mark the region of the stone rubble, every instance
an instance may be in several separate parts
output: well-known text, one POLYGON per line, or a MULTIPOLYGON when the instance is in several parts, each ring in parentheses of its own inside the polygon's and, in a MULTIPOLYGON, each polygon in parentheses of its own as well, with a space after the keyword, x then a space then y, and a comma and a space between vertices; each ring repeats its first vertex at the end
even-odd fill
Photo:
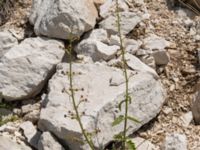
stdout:
MULTIPOLYGON (((12 103, 14 107, 12 111, 9 109, 0 108, 0 118, 12 117, 14 114, 21 118, 16 121, 6 123, 0 127, 0 149, 5 150, 28 150, 33 148, 37 150, 63 150, 69 148, 76 150, 89 150, 88 145, 78 142, 84 140, 78 124, 71 116, 74 113, 69 94, 69 80, 67 74, 69 71, 68 59, 64 51, 66 40, 71 39, 71 35, 79 40, 73 46, 75 53, 73 67, 74 74, 73 78, 74 86, 77 90, 75 95, 77 102, 84 99, 88 101, 80 104, 79 111, 83 114, 82 121, 87 131, 91 131, 99 130, 92 139, 97 149, 104 148, 112 142, 113 136, 120 133, 123 129, 122 123, 112 128, 112 121, 118 116, 124 112, 119 111, 117 107, 121 100, 123 100, 125 83, 122 67, 122 57, 120 53, 120 41, 117 30, 115 7, 115 0, 33 0, 32 6, 29 18, 29 22, 33 25, 34 31, 27 33, 25 24, 29 23, 23 20, 19 25, 23 26, 24 30, 17 30, 8 27, 0 32, 0 102, 6 101, 12 103)), ((184 30, 183 34, 177 35, 171 31, 163 30, 162 24, 165 25, 159 17, 152 19, 155 15, 152 11, 149 13, 148 9, 152 9, 151 2, 140 0, 119 0, 121 21, 121 28, 129 79, 129 92, 133 100, 129 107, 129 114, 142 122, 138 124, 128 123, 129 130, 127 131, 128 135, 136 134, 136 138, 132 139, 139 150, 156 150, 160 149, 167 150, 187 150, 187 145, 192 144, 188 129, 193 131, 193 118, 196 124, 199 124, 199 112, 198 97, 196 97, 190 110, 180 103, 177 108, 173 106, 171 101, 164 102, 166 98, 168 99, 172 97, 171 93, 190 84, 193 80, 188 79, 184 86, 179 83, 183 81, 179 74, 194 76, 196 75, 196 71, 194 67, 183 63, 185 68, 178 70, 169 72, 168 68, 173 69, 174 55, 182 55, 182 50, 179 54, 178 48, 188 48, 181 46, 188 43, 182 43, 178 45, 173 43, 178 37, 182 38, 188 34, 193 37, 191 42, 200 42, 199 29, 200 22, 195 22, 187 16, 184 10, 176 11, 180 17, 176 21, 173 17, 170 23, 184 30), (166 135, 164 143, 161 143, 164 138, 163 134, 167 133, 173 127, 178 129, 182 128, 186 133, 182 134, 174 133, 166 135), (152 122, 156 124, 152 128, 142 132, 139 128, 147 125, 151 126, 152 122), (167 94, 162 84, 172 92, 167 94), (170 124, 162 124, 163 121, 170 120, 170 124), (169 32, 167 35, 159 33, 162 28, 162 33, 169 32), (181 113, 174 115, 178 109, 181 113), (164 73, 169 79, 163 78, 164 73)), ((163 20, 171 16, 161 14, 159 6, 154 6, 163 20)), ((183 100, 188 99, 187 95, 181 95, 183 100)), ((197 54, 199 47, 196 45, 197 54)))

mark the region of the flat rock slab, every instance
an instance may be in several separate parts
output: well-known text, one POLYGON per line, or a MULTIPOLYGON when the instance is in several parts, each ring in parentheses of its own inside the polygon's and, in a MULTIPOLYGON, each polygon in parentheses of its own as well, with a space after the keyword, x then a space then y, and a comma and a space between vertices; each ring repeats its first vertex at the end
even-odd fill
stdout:
POLYGON ((34 30, 37 35, 45 35, 45 36, 57 38, 62 39, 69 39, 71 34, 72 32, 74 36, 79 37, 85 32, 88 31, 94 27, 96 23, 96 19, 98 15, 96 8, 92 0, 35 0, 33 1, 32 12, 30 17, 30 21, 34 26, 34 30))
POLYGON ((0 150, 33 150, 31 148, 25 145, 19 144, 17 142, 13 141, 10 139, 6 137, 0 136, 0 150))
POLYGON ((63 51, 64 44, 60 41, 43 38, 37 37, 39 38, 29 38, 20 43, 20 44, 13 47, 8 51, 4 55, 4 56, 0 58, 0 93, 2 93, 4 99, 8 101, 15 100, 19 100, 23 99, 30 98, 38 94, 41 90, 49 77, 51 76, 56 65, 61 62, 64 55, 64 49, 63 51))
MULTIPOLYGON (((100 132, 91 137, 97 149, 104 147, 113 140, 113 136, 120 133, 123 129, 123 123, 118 125, 119 126, 112 127, 112 123, 117 116, 124 114, 123 110, 120 112, 118 108, 119 103, 124 99, 125 89, 124 78, 122 70, 110 67, 100 64, 73 64, 73 73, 74 71, 73 81, 74 89, 76 89, 75 96, 76 102, 78 103, 82 100, 88 100, 80 104, 78 109, 81 114, 85 114, 81 117, 84 128, 89 132, 93 132, 97 128, 100 132)), ((88 150, 88 145, 82 143, 84 138, 83 137, 79 125, 76 120, 71 117, 71 113, 74 113, 72 102, 69 93, 69 78, 65 73, 69 72, 69 64, 59 64, 57 67, 57 72, 49 82, 49 92, 47 96, 45 108, 42 108, 39 123, 39 128, 44 131, 50 131, 60 139, 73 150, 83 149, 88 150)), ((129 106, 129 115, 138 119, 141 123, 128 122, 128 129, 127 133, 131 134, 142 126, 148 122, 158 114, 165 99, 165 93, 159 80, 155 79, 152 74, 148 73, 128 71, 129 81, 129 92, 133 102, 129 106)))

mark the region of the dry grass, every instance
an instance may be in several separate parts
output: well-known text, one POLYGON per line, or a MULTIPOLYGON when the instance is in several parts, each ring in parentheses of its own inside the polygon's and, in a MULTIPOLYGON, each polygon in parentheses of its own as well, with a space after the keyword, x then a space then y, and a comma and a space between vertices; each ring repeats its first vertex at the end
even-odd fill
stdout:
POLYGON ((12 10, 14 6, 14 2, 16 1, 13 0, 0 0, 0 25, 1 25, 6 22, 6 20, 10 17, 12 10))

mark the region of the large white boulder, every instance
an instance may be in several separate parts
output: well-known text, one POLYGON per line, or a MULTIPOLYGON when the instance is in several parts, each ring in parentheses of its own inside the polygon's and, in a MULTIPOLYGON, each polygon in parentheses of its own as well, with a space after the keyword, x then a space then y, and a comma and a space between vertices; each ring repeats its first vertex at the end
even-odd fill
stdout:
MULTIPOLYGON (((112 127, 112 123, 117 116, 124 114, 124 108, 120 112, 117 105, 124 99, 125 89, 125 82, 122 70, 113 67, 109 67, 99 63, 95 64, 73 64, 73 70, 74 74, 73 79, 73 85, 76 90, 75 95, 77 105, 82 100, 86 99, 88 102, 81 103, 78 108, 79 112, 84 115, 81 117, 84 128, 89 132, 93 132, 97 128, 100 132, 91 137, 96 147, 96 149, 104 147, 113 140, 113 136, 120 133, 123 129, 123 123, 118 125, 119 126, 112 127)), ((69 79, 67 73, 69 70, 69 64, 59 64, 57 67, 57 72, 49 82, 49 92, 46 100, 46 104, 44 108, 42 108, 39 123, 39 128, 44 131, 50 131, 60 139, 72 149, 76 150, 81 149, 87 150, 89 149, 87 144, 81 145, 84 139, 77 121, 71 118, 71 113, 74 113, 72 101, 69 95, 69 79)), ((128 122, 128 135, 132 134, 135 131, 155 117, 160 111, 165 99, 165 93, 160 82, 157 78, 155 79, 153 75, 147 72, 133 71, 128 70, 129 82, 129 92, 133 102, 129 106, 129 116, 132 116, 138 119, 141 123, 128 122)))
POLYGON ((96 19, 98 15, 97 11, 92 0, 34 0, 33 3, 32 10, 30 18, 30 21, 34 26, 35 33, 38 35, 45 35, 45 36, 57 38, 62 39, 68 39, 70 38, 70 34, 73 33, 73 36, 80 37, 84 32, 88 31, 94 27, 96 23, 96 19))
POLYGON ((0 93, 2 93, 3 98, 8 101, 15 100, 30 98, 36 95, 40 92, 47 80, 52 74, 55 68, 56 64, 62 61, 64 54, 64 44, 60 41, 43 38, 37 37, 39 38, 29 38, 20 43, 20 44, 13 47, 8 51, 4 55, 4 56, 0 58, 0 93))

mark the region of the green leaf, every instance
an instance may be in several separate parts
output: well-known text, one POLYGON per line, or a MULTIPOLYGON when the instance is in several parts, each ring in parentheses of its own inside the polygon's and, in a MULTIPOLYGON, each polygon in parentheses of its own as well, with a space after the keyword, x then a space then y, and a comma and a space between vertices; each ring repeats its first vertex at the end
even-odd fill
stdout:
POLYGON ((115 119, 112 124, 112 126, 115 126, 119 124, 124 120, 124 116, 121 115, 115 119))
POLYGON ((118 106, 120 111, 121 111, 122 104, 126 102, 126 100, 122 100, 119 104, 118 106))
POLYGON ((122 132, 116 135, 114 135, 114 139, 117 141, 123 141, 124 139, 122 134, 124 133, 122 132))
POLYGON ((127 116, 127 119, 133 121, 135 123, 141 123, 139 120, 133 117, 129 116, 127 116))
POLYGON ((128 149, 129 150, 136 150, 136 147, 134 143, 130 140, 126 141, 126 142, 128 149))

